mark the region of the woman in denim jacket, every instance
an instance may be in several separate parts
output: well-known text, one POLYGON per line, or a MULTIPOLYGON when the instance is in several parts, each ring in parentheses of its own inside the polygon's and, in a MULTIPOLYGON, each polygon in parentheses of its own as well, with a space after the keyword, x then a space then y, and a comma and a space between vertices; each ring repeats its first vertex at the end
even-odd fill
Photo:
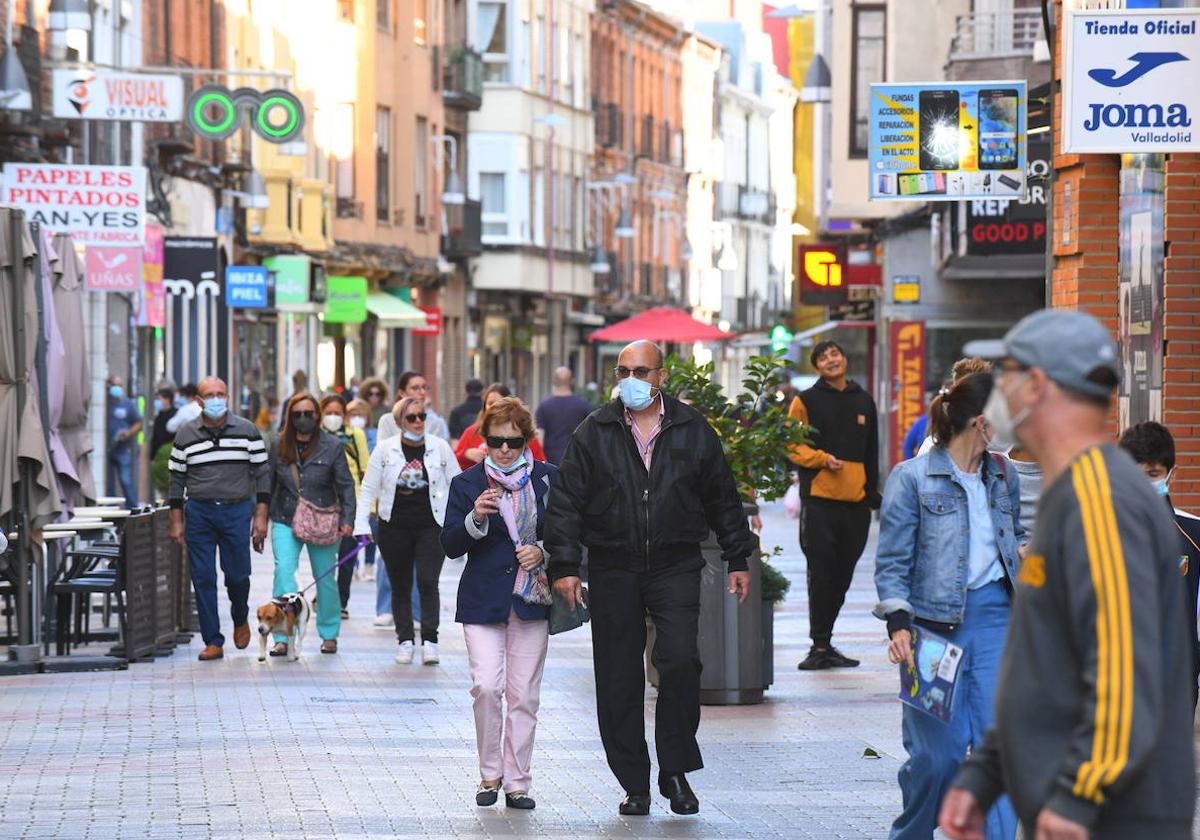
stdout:
MULTIPOLYGON (((969 748, 980 745, 994 717, 993 699, 1019 561, 1018 546, 1026 540, 1020 523, 1019 476, 1003 456, 988 453, 992 430, 981 414, 992 386, 991 374, 972 374, 942 391, 930 406, 930 425, 936 445, 929 453, 896 465, 885 486, 875 576, 879 602, 873 613, 888 623, 890 661, 913 663, 911 626, 917 623, 964 649, 948 724, 905 704, 902 721, 903 742, 910 756, 898 775, 903 797, 903 812, 893 823, 890 840, 928 840, 933 836, 940 804, 969 748)), ((987 840, 1009 840, 1015 836, 1016 818, 1006 797, 989 812, 986 827, 987 840)))

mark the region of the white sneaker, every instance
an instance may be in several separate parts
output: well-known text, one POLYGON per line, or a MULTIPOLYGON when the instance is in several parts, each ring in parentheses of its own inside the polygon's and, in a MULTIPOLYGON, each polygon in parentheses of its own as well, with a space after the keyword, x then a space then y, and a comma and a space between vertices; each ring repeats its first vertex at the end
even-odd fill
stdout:
POLYGON ((411 664, 414 656, 414 644, 410 641, 405 641, 400 644, 398 653, 395 658, 396 664, 411 664))
POLYGON ((392 614, 380 614, 374 619, 373 623, 374 627, 389 628, 394 626, 394 619, 392 614))
POLYGON ((423 642, 421 647, 422 653, 422 663, 425 665, 434 665, 440 663, 437 643, 423 642))
POLYGON ((366 580, 361 566, 355 566, 352 577, 353 581, 361 581, 366 580))
POLYGON ((370 564, 363 564, 362 568, 363 570, 363 580, 368 581, 372 581, 376 580, 376 568, 374 563, 370 564))

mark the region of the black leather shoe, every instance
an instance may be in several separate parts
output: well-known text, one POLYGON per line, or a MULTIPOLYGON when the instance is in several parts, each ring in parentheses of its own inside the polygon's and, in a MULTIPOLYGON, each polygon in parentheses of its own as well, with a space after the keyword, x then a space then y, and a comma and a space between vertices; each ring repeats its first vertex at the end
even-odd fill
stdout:
POLYGON ((619 805, 619 813, 622 815, 628 815, 645 816, 649 814, 650 808, 650 798, 648 794, 628 794, 619 805))
POLYGON ((533 810, 536 806, 535 800, 526 793, 521 792, 505 794, 506 804, 508 808, 520 810, 533 810))
POLYGON ((498 781, 495 787, 490 787, 480 783, 476 792, 476 804, 480 807, 488 807, 496 804, 498 800, 501 785, 498 781))
POLYGON ((805 659, 798 664, 798 669, 804 671, 810 671, 823 670, 835 667, 830 655, 830 648, 820 648, 813 646, 810 650, 805 659))
POLYGON ((691 815, 699 812, 699 801, 688 783, 684 774, 678 773, 676 774, 660 774, 659 779, 660 794, 669 799, 671 809, 674 813, 684 815, 691 815))
POLYGON ((850 668, 857 667, 861 664, 859 660, 847 657, 834 647, 830 647, 826 655, 831 666, 837 668, 850 668))

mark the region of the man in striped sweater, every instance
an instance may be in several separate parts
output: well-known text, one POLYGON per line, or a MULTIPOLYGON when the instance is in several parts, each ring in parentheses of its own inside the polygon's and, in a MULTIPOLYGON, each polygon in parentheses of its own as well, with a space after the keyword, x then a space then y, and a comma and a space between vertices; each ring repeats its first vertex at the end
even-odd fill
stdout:
POLYGON ((266 537, 270 486, 268 454, 258 429, 250 421, 228 412, 226 383, 212 376, 199 383, 199 398, 203 408, 201 416, 181 426, 175 437, 169 464, 171 480, 168 497, 171 510, 171 537, 187 549, 204 647, 200 661, 222 659, 224 642, 217 607, 216 553, 218 548, 234 626, 233 640, 238 649, 246 648, 250 640, 248 599, 251 573, 250 550, 251 537, 259 544, 266 537))

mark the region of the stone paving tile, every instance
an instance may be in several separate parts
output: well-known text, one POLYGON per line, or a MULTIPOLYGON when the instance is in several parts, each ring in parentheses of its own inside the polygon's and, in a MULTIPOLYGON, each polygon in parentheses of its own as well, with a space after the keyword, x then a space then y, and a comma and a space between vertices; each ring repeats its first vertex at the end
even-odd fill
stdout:
MULTIPOLYGON (((243 653, 229 646, 221 663, 198 663, 199 639, 154 663, 134 665, 126 672, 8 677, 0 687, 0 838, 251 838, 258 840, 416 838, 883 838, 900 805, 896 776, 902 756, 895 671, 885 661, 882 624, 868 615, 874 601, 870 558, 861 562, 834 641, 848 654, 864 661, 859 669, 805 674, 794 669, 808 647, 803 558, 797 547, 796 528, 777 505, 766 505, 764 546, 784 546, 777 564, 793 581, 792 594, 776 614, 776 682, 762 706, 704 708, 700 738, 707 768, 691 777, 703 805, 697 818, 672 816, 657 796, 649 819, 620 817, 615 808, 622 794, 607 768, 596 727, 588 629, 551 639, 534 764, 537 810, 527 813, 475 808, 472 795, 478 779, 462 631, 451 622, 459 565, 449 561, 443 574, 442 665, 435 667, 395 665, 393 631, 371 627, 375 585, 356 581, 338 656, 321 656, 313 627, 299 662, 256 662, 256 643, 243 653), (868 746, 880 757, 863 757, 868 746)), ((270 596, 271 563, 256 556, 251 607, 270 596)), ((653 692, 647 702, 647 721, 653 718, 653 692)))

